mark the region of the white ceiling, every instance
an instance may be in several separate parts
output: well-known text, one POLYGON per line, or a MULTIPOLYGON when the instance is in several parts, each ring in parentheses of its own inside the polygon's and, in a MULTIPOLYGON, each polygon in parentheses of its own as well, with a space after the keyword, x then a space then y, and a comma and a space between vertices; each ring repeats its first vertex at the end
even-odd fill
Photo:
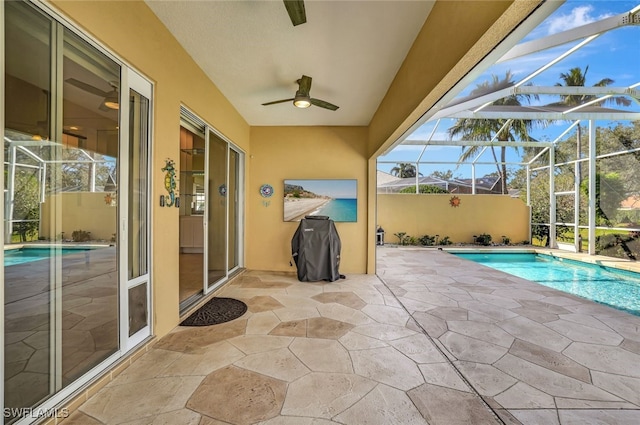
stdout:
POLYGON ((282 0, 258 1, 168 1, 146 0, 148 5, 243 117, 251 126, 322 125, 368 125, 433 6, 434 1, 343 1, 307 0, 305 4, 307 23, 293 27, 282 0), (296 82, 303 74, 313 78, 310 96, 340 106, 336 112, 313 106, 307 109, 297 109, 290 102, 262 107, 265 102, 294 97, 297 86, 296 82))

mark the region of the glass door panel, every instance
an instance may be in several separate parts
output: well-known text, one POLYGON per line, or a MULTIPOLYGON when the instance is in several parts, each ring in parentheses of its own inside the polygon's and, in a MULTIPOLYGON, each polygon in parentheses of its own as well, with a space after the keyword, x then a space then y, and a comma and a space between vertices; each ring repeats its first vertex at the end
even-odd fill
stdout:
POLYGON ((207 202, 207 223, 206 227, 207 241, 207 284, 209 290, 213 289, 217 283, 222 281, 227 276, 227 207, 228 203, 227 160, 228 144, 214 133, 209 131, 208 143, 207 186, 208 197, 207 202))
MULTIPOLYGON (((5 53, 5 172, 7 176, 5 188, 5 244, 16 243, 13 262, 4 265, 5 317, 5 362, 4 409, 33 407, 66 387, 119 349, 117 247, 117 173, 119 150, 118 103, 107 103, 120 84, 120 66, 86 42, 27 3, 5 2, 4 28, 7 45, 5 53), (25 242, 38 242, 25 251, 20 245, 25 242)), ((8 424, 18 418, 11 416, 5 418, 8 424)))
POLYGON ((239 153, 232 149, 229 149, 229 170, 228 199, 229 216, 228 231, 228 270, 230 271, 239 265, 239 248, 238 244, 239 240, 239 177, 240 156, 239 153))
POLYGON ((21 243, 35 241, 41 236, 40 215, 44 164, 37 158, 41 140, 51 140, 51 117, 50 113, 52 48, 51 34, 54 22, 23 2, 5 2, 2 29, 5 33, 5 79, 3 112, 5 117, 4 160, 4 242, 4 303, 4 393, 5 423, 11 423, 18 417, 11 409, 30 408, 54 392, 53 357, 55 353, 53 327, 55 318, 50 282, 53 266, 45 257, 54 253, 55 240, 43 245, 41 261, 24 262, 24 251, 18 249, 21 243), (33 53, 25 56, 25 50, 33 53))
POLYGON ((56 372, 63 380, 57 387, 65 386, 87 372, 119 349, 119 301, 117 251, 119 164, 119 108, 120 66, 88 44, 74 33, 65 29, 62 84, 62 118, 57 124, 57 146, 51 149, 52 161, 48 168, 48 192, 42 209, 44 217, 50 224, 48 238, 53 240, 56 234, 62 234, 62 244, 54 259, 59 270, 56 276, 57 348, 61 361, 56 357, 56 372), (71 249, 70 254, 63 254, 65 249, 71 249))
POLYGON ((128 348, 140 342, 150 334, 150 325, 149 300, 150 296, 149 267, 149 227, 150 223, 149 208, 149 174, 150 170, 149 157, 149 130, 151 85, 136 74, 131 71, 128 74, 130 86, 136 86, 136 90, 145 91, 144 95, 133 89, 129 90, 128 115, 128 146, 127 173, 128 185, 127 189, 128 207, 125 217, 120 217, 127 225, 127 264, 126 293, 127 316, 123 318, 123 322, 128 324, 121 334, 129 336, 125 346, 128 348))
POLYGON ((205 285, 204 272, 204 228, 203 221, 205 210, 205 141, 204 134, 193 126, 183 123, 180 129, 180 171, 179 238, 180 244, 179 257, 179 299, 182 306, 191 304, 192 300, 201 296, 205 285))

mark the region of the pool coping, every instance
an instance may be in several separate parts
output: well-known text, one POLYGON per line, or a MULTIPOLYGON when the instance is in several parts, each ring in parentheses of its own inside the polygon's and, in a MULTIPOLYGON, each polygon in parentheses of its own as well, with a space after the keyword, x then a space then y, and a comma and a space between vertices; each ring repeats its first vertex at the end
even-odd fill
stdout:
POLYGON ((633 272, 640 273, 640 264, 636 261, 603 256, 599 255, 590 255, 586 253, 578 253, 557 249, 529 247, 481 247, 476 246, 472 247, 453 247, 449 248, 443 247, 442 250, 447 252, 454 253, 484 252, 491 253, 533 253, 547 255, 552 257, 572 260, 605 267, 633 272))
POLYGON ((74 249, 83 250, 90 249, 105 248, 113 245, 107 243, 103 244, 91 243, 87 244, 73 243, 68 244, 64 243, 50 244, 26 243, 18 244, 4 245, 4 251, 8 251, 26 248, 35 249, 49 249, 53 248, 70 249, 74 249))

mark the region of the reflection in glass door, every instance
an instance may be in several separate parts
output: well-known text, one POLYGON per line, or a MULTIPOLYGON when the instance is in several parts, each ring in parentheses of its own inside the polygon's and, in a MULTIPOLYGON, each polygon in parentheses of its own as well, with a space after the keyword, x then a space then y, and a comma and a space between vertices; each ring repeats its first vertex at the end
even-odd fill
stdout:
POLYGON ((44 406, 54 406, 87 383, 150 334, 149 227, 149 153, 151 84, 107 53, 29 2, 11 1, 0 5, 6 48, 3 52, 5 69, 3 95, 4 188, 3 221, 4 262, 2 272, 4 311, 4 397, 0 406, 6 424, 12 423, 44 406))
POLYGON ((14 261, 4 264, 5 337, 4 356, 4 409, 17 408, 4 421, 10 424, 22 412, 65 390, 105 360, 114 358, 122 347, 120 341, 118 258, 118 209, 126 208, 127 200, 118 199, 118 170, 121 165, 119 119, 119 90, 121 86, 121 66, 75 33, 26 2, 5 2, 5 67, 4 148, 6 184, 4 188, 10 202, 5 202, 4 243, 15 255, 14 261), (24 243, 31 243, 33 256, 26 255, 24 243))

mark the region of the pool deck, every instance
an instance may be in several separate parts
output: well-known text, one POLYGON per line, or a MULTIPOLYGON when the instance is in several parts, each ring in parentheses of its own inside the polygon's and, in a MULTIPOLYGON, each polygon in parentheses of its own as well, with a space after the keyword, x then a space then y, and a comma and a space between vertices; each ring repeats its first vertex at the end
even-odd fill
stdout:
POLYGON ((200 328, 177 328, 76 410, 63 424, 182 424, 205 425, 264 423, 270 425, 376 424, 581 424, 640 424, 640 317, 520 279, 436 249, 377 247, 378 275, 347 275, 346 281, 313 283, 299 282, 293 273, 247 271, 228 284, 219 295, 245 300, 250 310, 242 317, 226 324, 200 328))

